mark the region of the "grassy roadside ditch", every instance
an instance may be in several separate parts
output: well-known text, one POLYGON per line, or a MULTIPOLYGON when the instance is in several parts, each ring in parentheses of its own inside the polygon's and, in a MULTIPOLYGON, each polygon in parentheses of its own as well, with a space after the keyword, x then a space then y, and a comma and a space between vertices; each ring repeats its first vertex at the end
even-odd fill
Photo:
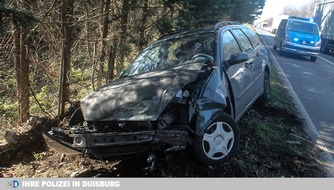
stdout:
POLYGON ((316 149, 309 139, 303 128, 303 123, 297 115, 291 98, 279 78, 276 68, 272 64, 271 87, 271 100, 264 108, 256 105, 240 120, 239 124, 241 131, 241 146, 239 152, 240 159, 238 165, 244 176, 277 177, 322 177, 326 175, 321 166, 317 154, 316 149))

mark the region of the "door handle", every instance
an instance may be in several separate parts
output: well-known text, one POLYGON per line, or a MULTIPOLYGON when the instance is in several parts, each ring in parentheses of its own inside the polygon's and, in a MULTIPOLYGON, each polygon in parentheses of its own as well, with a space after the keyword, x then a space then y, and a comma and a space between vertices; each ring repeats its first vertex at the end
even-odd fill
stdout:
POLYGON ((250 63, 245 63, 245 67, 247 68, 253 64, 253 62, 248 62, 250 63))

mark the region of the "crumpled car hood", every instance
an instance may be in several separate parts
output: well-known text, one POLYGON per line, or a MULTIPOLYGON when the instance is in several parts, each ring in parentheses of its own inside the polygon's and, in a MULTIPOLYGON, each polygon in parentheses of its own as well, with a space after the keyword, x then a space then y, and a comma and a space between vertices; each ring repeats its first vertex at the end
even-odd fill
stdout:
POLYGON ((115 121, 144 121, 146 120, 153 121, 157 120, 160 115, 168 104, 185 85, 196 80, 199 73, 204 71, 200 69, 205 65, 202 63, 190 63, 169 68, 165 70, 159 70, 133 76, 120 78, 106 85, 91 93, 81 100, 80 104, 84 119, 88 121, 114 120, 115 121))

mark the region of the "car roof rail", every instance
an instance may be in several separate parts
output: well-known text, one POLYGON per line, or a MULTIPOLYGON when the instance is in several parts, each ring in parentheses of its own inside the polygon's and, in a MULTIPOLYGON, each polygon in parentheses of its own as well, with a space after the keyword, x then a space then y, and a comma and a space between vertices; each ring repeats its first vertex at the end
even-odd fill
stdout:
POLYGON ((176 34, 177 36, 177 34, 184 35, 189 33, 190 34, 194 33, 195 35, 196 31, 198 33, 202 31, 205 31, 203 32, 210 30, 212 30, 212 28, 199 28, 195 29, 197 28, 192 29, 187 28, 185 29, 181 29, 181 30, 169 33, 158 38, 158 40, 160 40, 166 38, 167 38, 176 34))
POLYGON ((166 34, 159 37, 158 40, 171 36, 175 34, 177 34, 183 32, 189 31, 192 29, 182 29, 178 31, 174 31, 166 34))
POLYGON ((223 22, 216 23, 214 26, 215 29, 217 29, 224 26, 231 25, 241 25, 241 23, 233 21, 221 21, 223 22))

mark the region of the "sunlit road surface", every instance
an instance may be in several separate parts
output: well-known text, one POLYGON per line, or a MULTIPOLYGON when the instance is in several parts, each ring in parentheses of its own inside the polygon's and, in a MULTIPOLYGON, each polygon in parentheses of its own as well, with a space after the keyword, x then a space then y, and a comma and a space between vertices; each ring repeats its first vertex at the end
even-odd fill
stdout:
POLYGON ((308 56, 301 56, 293 54, 289 54, 282 56, 279 55, 277 51, 273 50, 274 35, 268 32, 259 29, 258 32, 266 44, 268 48, 272 53, 285 74, 293 89, 297 95, 315 127, 319 134, 319 140, 327 149, 326 151, 330 153, 333 159, 334 157, 334 54, 329 55, 327 54, 320 54, 316 62, 312 62, 308 56))

